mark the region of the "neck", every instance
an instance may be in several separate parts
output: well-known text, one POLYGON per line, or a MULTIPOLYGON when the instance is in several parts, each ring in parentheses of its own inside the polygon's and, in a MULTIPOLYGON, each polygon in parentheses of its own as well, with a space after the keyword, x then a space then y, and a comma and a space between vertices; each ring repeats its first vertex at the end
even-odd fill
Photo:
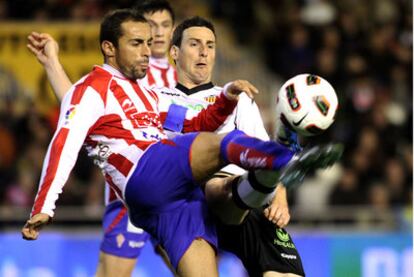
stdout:
POLYGON ((178 70, 177 73, 177 80, 180 84, 189 89, 191 89, 198 86, 206 84, 211 83, 211 77, 208 77, 207 79, 200 81, 195 80, 190 78, 184 74, 180 74, 178 70))

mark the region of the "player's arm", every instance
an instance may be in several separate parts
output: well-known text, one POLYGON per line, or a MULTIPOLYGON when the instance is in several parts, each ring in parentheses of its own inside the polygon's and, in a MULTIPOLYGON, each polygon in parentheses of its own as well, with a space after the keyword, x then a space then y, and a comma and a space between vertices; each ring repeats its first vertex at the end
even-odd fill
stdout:
POLYGON ((237 104, 239 99, 239 95, 244 91, 249 97, 253 99, 258 92, 257 88, 247 81, 243 80, 236 80, 236 81, 229 83, 224 87, 222 92, 214 104, 210 105, 202 111, 195 117, 190 120, 185 120, 182 132, 207 131, 214 131, 218 129, 225 121, 229 115, 233 112, 237 104))
POLYGON ((37 239, 40 229, 51 220, 54 214, 55 204, 72 169, 77 159, 79 151, 91 127, 104 112, 104 104, 102 98, 96 91, 89 87, 79 87, 75 85, 64 98, 62 102, 58 126, 50 144, 45 158, 38 190, 32 210, 31 217, 26 223, 22 230, 23 239, 32 240, 37 239), (89 109, 92 105, 95 109, 89 109))
POLYGON ((50 35, 46 33, 42 33, 32 32, 28 37, 28 42, 27 46, 30 51, 35 55, 39 62, 44 68, 47 74, 48 79, 58 100, 61 101, 63 97, 70 88, 72 84, 70 80, 64 70, 59 60, 58 54, 59 50, 58 44, 50 35))

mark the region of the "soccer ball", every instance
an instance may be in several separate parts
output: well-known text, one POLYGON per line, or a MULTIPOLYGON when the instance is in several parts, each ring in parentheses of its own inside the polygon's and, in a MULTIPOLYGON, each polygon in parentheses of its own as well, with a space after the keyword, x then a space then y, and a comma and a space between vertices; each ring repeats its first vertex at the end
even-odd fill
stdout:
POLYGON ((279 91, 276 106, 278 119, 287 127, 304 136, 311 136, 319 134, 324 131, 334 122, 336 113, 338 106, 338 101, 336 93, 333 87, 324 79, 319 76, 311 74, 301 74, 292 78, 285 82, 279 91))

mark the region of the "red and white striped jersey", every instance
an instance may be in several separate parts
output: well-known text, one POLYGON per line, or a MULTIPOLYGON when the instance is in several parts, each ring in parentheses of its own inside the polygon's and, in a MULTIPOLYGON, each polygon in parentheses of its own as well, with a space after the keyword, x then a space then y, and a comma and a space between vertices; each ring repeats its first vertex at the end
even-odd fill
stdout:
MULTIPOLYGON (((216 101, 222 91, 221 87, 215 86, 211 83, 208 83, 189 89, 178 83, 174 89, 161 89, 157 90, 158 93, 169 96, 171 103, 166 102, 160 102, 160 110, 167 110, 169 106, 172 103, 186 107, 188 110, 185 118, 190 119, 196 116, 200 112, 216 101)), ((245 94, 241 94, 237 105, 234 111, 218 129, 216 132, 221 133, 226 133, 236 129, 240 130, 251 136, 259 138, 263 140, 270 140, 263 123, 260 112, 256 103, 245 94)), ((228 165, 220 171, 222 171, 233 174, 243 174, 245 170, 235 165, 228 165)), ((177 134, 167 132, 168 136, 173 136, 177 134)))
MULTIPOLYGON (((156 58, 150 57, 149 61, 149 65, 146 76, 142 79, 138 80, 141 85, 147 88, 158 88, 165 87, 174 88, 177 82, 177 74, 174 66, 170 65, 168 58, 162 58, 158 59, 156 58)), ((114 191, 106 183, 105 187, 105 191, 104 200, 106 206, 114 201, 120 200, 116 195, 114 191)))
MULTIPOLYGON (((159 103, 163 101, 164 96, 145 88, 136 82, 127 79, 119 72, 107 64, 102 67, 96 66, 93 71, 74 84, 63 100, 57 129, 50 144, 45 158, 38 191, 32 211, 32 215, 43 213, 53 216, 55 207, 55 203, 76 161, 80 149, 84 143, 88 154, 102 170, 106 181, 120 198, 124 197, 123 193, 127 182, 144 151, 152 144, 166 137, 162 127, 159 103)), ((219 98, 219 104, 196 117, 184 122, 184 131, 215 131, 233 110, 237 103, 229 100, 222 94, 219 98)))
POLYGON ((144 87, 150 88, 159 87, 157 88, 165 87, 174 88, 177 82, 177 74, 175 68, 169 62, 167 58, 155 59, 157 58, 150 57, 149 62, 149 66, 145 77, 139 81, 144 87))

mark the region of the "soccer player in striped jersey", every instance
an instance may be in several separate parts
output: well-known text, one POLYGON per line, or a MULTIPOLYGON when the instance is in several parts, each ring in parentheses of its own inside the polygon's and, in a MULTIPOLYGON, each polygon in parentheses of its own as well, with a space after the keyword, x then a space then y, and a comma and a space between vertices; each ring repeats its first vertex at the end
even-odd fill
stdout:
MULTIPOLYGON (((105 187, 105 210, 103 216, 103 237, 101 242, 97 272, 97 277, 112 276, 127 277, 131 275, 141 251, 149 239, 149 235, 143 230, 132 225, 125 206, 106 182, 105 187)), ((175 87, 177 75, 174 67, 169 63, 168 55, 175 17, 174 11, 166 0, 147 0, 139 1, 135 7, 145 18, 150 23, 153 40, 148 68, 145 77, 139 80, 140 84, 147 87, 175 87)), ((57 59, 58 45, 48 34, 41 34, 34 32, 29 37, 29 48, 37 57, 39 61, 45 68, 57 98, 61 100, 72 84, 57 59)), ((154 245, 157 252, 163 251, 158 245, 154 245)))
POLYGON ((145 0, 143 1, 138 1, 134 8, 144 15, 144 16, 150 24, 153 40, 151 47, 151 55, 149 59, 149 67, 145 77, 140 81, 144 86, 151 87, 174 87, 177 80, 177 74, 175 68, 169 63, 168 54, 175 18, 174 12, 169 3, 165 0, 145 0))

